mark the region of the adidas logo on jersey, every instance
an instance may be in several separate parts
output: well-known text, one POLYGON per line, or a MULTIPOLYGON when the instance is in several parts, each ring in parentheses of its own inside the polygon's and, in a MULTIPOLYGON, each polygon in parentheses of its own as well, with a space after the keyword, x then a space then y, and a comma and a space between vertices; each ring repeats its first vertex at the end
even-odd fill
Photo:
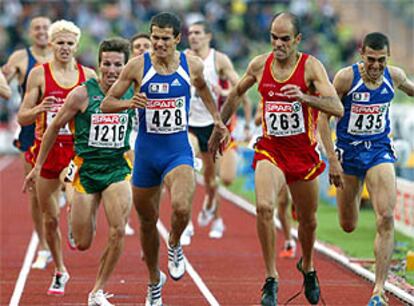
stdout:
POLYGON ((177 78, 176 79, 175 78, 171 84, 171 86, 181 86, 181 84, 177 78))
POLYGON ((388 94, 388 90, 384 87, 381 92, 381 94, 388 94))

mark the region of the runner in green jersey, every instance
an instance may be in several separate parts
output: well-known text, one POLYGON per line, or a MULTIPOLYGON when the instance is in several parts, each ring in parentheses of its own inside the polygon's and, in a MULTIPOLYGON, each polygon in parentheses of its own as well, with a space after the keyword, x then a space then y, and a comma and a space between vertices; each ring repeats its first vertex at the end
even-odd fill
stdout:
MULTIPOLYGON (((95 230, 97 208, 102 199, 109 226, 109 239, 101 259, 95 284, 88 298, 88 305, 112 305, 107 300, 108 294, 104 293, 103 289, 121 254, 124 241, 125 227, 132 203, 132 195, 129 180, 131 169, 130 164, 125 157, 125 152, 129 150, 129 137, 134 109, 128 110, 118 113, 101 113, 99 107, 106 93, 119 76, 129 57, 129 42, 121 38, 113 38, 101 42, 99 49, 99 78, 87 81, 70 92, 63 106, 45 132, 37 161, 35 166, 25 179, 25 188, 37 178, 49 151, 56 139, 59 129, 69 122, 75 138, 75 149, 76 155, 70 166, 66 178, 72 181, 75 189, 71 213, 72 227, 74 239, 79 250, 87 250, 91 245, 95 230)), ((134 93, 131 88, 124 94, 123 99, 130 99, 134 93)))

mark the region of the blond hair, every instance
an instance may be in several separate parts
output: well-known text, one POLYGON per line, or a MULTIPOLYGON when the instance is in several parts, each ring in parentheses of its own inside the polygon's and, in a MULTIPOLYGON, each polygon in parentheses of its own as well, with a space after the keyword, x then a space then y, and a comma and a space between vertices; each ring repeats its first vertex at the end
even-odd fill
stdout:
POLYGON ((76 37, 76 42, 78 43, 80 39, 81 33, 81 31, 73 22, 65 20, 60 20, 51 24, 48 31, 49 41, 52 41, 54 37, 57 33, 64 32, 68 32, 74 34, 76 37))

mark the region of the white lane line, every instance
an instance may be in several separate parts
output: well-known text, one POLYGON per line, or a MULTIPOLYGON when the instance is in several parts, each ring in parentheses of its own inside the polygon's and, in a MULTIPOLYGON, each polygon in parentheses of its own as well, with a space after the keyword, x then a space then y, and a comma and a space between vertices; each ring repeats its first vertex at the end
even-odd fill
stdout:
MULTIPOLYGON (((195 270, 188 260, 184 254, 184 259, 187 273, 189 274, 194 281, 197 286, 209 303, 210 305, 214 306, 218 306, 220 305, 214 296, 205 284, 200 276, 195 270)), ((157 223, 157 227, 159 232, 166 243, 167 243, 169 233, 161 221, 159 220, 157 223)))
POLYGON ((25 284, 31 268, 31 264, 33 261, 39 240, 37 234, 33 231, 29 245, 27 249, 25 257, 22 268, 20 272, 14 289, 13 294, 10 301, 9 306, 18 306, 25 286, 25 284))
POLYGON ((6 156, 5 157, 0 159, 0 172, 7 168, 16 158, 15 156, 8 156, 10 155, 6 156))

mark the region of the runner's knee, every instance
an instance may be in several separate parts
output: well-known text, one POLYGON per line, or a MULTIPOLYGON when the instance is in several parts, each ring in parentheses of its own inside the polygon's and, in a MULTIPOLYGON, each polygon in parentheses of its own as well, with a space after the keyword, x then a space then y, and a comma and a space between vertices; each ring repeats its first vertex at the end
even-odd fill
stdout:
POLYGON ((377 217, 377 229, 378 233, 384 233, 392 231, 394 228, 394 218, 392 214, 382 214, 377 217))
POLYGON ((346 220, 341 220, 340 223, 341 227, 345 232, 349 233, 353 232, 356 228, 356 226, 355 222, 350 221, 346 220))
POLYGON ((257 203, 257 205, 256 210, 258 218, 259 218, 262 220, 273 220, 274 210, 271 202, 263 201, 261 201, 257 203))
POLYGON ((122 225, 118 226, 111 226, 109 230, 109 236, 110 240, 114 241, 118 241, 122 239, 125 235, 125 225, 122 225))

